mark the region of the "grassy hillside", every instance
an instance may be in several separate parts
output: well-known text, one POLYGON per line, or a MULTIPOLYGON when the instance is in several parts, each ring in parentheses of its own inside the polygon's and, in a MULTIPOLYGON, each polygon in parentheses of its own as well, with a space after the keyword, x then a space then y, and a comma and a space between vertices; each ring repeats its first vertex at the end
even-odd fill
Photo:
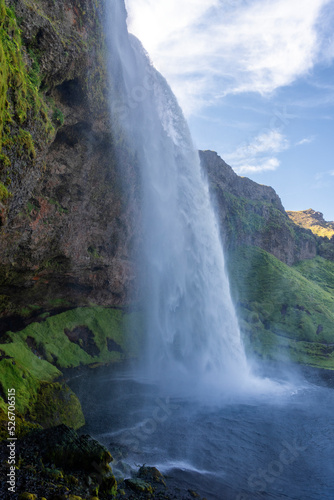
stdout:
POLYGON ((304 277, 318 285, 326 291, 334 295, 334 262, 325 259, 321 257, 317 257, 317 258, 310 260, 303 261, 294 266, 304 277))
POLYGON ((289 267, 265 251, 256 247, 243 247, 232 253, 229 260, 229 268, 232 290, 238 311, 247 349, 254 352, 262 358, 288 360, 320 367, 334 369, 334 289, 333 285, 334 265, 320 258, 304 262, 292 268, 289 267))

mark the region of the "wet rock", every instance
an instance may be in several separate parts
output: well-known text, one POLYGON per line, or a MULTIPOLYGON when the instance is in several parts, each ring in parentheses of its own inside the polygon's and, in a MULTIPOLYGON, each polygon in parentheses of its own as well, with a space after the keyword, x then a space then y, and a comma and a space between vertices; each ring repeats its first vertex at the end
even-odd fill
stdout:
POLYGON ((37 495, 26 492, 19 494, 18 500, 37 500, 37 495))
POLYGON ((192 498, 201 498, 199 494, 198 493, 194 491, 189 489, 188 491, 192 498))
POLYGON ((54 428, 32 433, 23 440, 23 445, 27 448, 33 449, 39 453, 45 463, 52 463, 61 468, 68 468, 74 470, 83 470, 89 473, 97 473, 102 475, 110 471, 109 463, 113 460, 110 453, 103 445, 88 435, 79 436, 76 431, 64 425, 61 425, 54 428))
POLYGON ((146 481, 151 482, 162 484, 166 486, 165 478, 164 477, 159 470, 155 467, 148 467, 144 465, 139 469, 138 473, 138 477, 146 481))
POLYGON ((99 489, 99 493, 104 494, 111 495, 115 495, 117 491, 117 482, 115 478, 112 474, 105 475, 102 479, 99 489))
POLYGON ((94 334, 88 327, 84 325, 80 325, 71 330, 65 328, 64 332, 70 341, 80 346, 87 353, 92 356, 97 356, 100 354, 100 350, 95 342, 94 334))
POLYGON ((134 491, 140 493, 153 493, 153 489, 151 485, 147 482, 141 479, 137 479, 131 478, 133 479, 127 479, 125 480, 125 484, 134 491))

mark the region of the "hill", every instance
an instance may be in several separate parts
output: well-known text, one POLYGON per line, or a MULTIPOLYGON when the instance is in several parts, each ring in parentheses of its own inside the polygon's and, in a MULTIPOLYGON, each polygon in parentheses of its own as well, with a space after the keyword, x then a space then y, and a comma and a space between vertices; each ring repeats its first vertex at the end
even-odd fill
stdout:
POLYGON ((322 237, 326 237, 330 240, 334 235, 334 222, 325 221, 322 213, 311 209, 301 211, 287 211, 288 216, 293 222, 299 226, 304 228, 309 229, 316 235, 322 237))

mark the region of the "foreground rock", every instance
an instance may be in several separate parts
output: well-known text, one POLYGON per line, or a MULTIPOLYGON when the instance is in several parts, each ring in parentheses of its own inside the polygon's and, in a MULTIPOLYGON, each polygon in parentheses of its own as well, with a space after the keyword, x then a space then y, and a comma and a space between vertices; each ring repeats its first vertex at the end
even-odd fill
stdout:
MULTIPOLYGON (((133 477, 123 480, 116 481, 110 465, 113 459, 109 451, 102 445, 88 435, 81 435, 64 425, 46 430, 34 431, 17 442, 16 496, 20 500, 86 500, 106 500, 114 498, 133 499, 170 499, 189 500, 194 497, 201 498, 199 494, 194 492, 179 484, 175 484, 171 479, 167 479, 154 467, 142 466, 133 477)), ((4 500, 13 499, 13 493, 8 491, 6 481, 8 470, 6 459, 7 450, 1 445, 0 450, 0 497, 4 500)))

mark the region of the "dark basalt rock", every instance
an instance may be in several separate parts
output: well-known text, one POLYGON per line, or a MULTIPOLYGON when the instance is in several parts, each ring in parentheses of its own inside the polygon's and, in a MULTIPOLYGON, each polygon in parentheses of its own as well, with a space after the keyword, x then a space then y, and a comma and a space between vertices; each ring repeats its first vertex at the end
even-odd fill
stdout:
POLYGON ((145 480, 145 481, 162 484, 162 485, 166 486, 165 478, 164 477, 159 470, 155 467, 151 467, 143 465, 139 470, 138 473, 138 477, 145 480))
POLYGON ((92 356, 97 356, 100 354, 100 350, 96 344, 94 338, 94 334, 87 326, 84 325, 80 326, 76 326, 73 330, 65 329, 64 332, 70 341, 80 346, 87 353, 92 356))
POLYGON ((110 471, 109 463, 113 460, 109 451, 97 441, 88 435, 80 435, 74 430, 62 424, 62 425, 48 429, 33 432, 23 439, 21 443, 22 449, 27 450, 32 454, 38 453, 45 463, 49 463, 54 464, 58 467, 76 470, 83 470, 89 473, 95 473, 99 472, 104 474, 110 471))

